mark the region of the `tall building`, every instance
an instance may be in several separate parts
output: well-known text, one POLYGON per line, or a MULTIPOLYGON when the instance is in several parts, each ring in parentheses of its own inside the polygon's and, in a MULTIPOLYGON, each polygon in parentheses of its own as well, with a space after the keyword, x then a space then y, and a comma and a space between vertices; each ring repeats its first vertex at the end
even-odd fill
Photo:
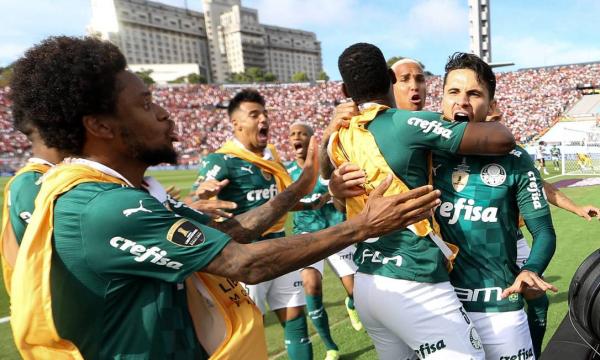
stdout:
POLYGON ((469 0, 469 31, 470 37, 471 53, 477 55, 482 59, 489 64, 492 60, 491 46, 490 17, 490 0, 469 0))
POLYGON ((232 73, 241 73, 251 67, 256 67, 276 75, 278 81, 290 81, 293 74, 297 72, 305 72, 311 80, 315 80, 322 70, 322 64, 320 43, 313 32, 260 24, 257 10, 243 7, 240 0, 203 0, 204 13, 179 8, 145 0, 92 0, 92 20, 89 27, 89 32, 99 34, 104 38, 116 44, 124 53, 129 63, 137 66, 163 64, 197 64, 201 75, 205 76, 209 81, 221 83, 227 82, 232 73))

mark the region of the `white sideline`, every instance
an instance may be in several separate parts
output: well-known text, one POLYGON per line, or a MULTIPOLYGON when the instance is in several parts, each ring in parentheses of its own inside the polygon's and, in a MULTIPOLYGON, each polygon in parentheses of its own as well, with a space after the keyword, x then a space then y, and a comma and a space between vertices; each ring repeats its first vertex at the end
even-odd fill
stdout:
POLYGON ((10 316, 5 317, 1 318, 0 319, 0 324, 9 322, 10 320, 10 316))

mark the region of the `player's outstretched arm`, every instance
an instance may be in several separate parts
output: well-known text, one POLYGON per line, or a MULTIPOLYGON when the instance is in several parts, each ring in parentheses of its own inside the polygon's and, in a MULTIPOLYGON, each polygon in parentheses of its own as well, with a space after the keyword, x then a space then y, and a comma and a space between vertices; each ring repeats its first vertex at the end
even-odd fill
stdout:
POLYGON ((547 196, 548 201, 552 204, 563 209, 581 217, 589 221, 591 221, 593 217, 597 217, 600 221, 600 209, 592 205, 586 205, 580 206, 574 203, 567 195, 562 192, 552 184, 545 181, 543 181, 544 190, 547 196))
POLYGON ((224 222, 213 222, 208 225, 228 234, 238 243, 248 243, 259 238, 261 234, 272 226, 275 222, 298 204, 303 197, 311 192, 316 183, 318 175, 318 170, 317 151, 318 145, 313 136, 310 141, 306 160, 301 176, 285 190, 266 203, 247 212, 236 216, 234 218, 224 222))
POLYGON ((392 181, 390 175, 378 188, 372 191, 366 206, 359 215, 341 224, 318 232, 299 235, 248 244, 229 243, 214 260, 201 271, 207 272, 252 284, 268 280, 310 264, 326 257, 352 244, 371 237, 376 237, 407 226, 432 215, 432 209, 439 204, 440 191, 433 191, 432 186, 424 186, 399 195, 383 197, 383 194, 392 181))
POLYGON ((508 128, 499 122, 469 122, 466 126, 462 140, 459 147, 458 153, 466 155, 501 155, 508 154, 516 145, 514 137, 508 128))

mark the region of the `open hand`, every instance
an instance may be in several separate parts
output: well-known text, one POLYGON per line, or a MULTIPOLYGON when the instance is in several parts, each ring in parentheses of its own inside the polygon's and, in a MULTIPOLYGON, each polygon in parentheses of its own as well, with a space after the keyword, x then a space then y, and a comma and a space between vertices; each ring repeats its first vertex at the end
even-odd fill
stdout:
POLYGON ((368 200, 363 210, 359 215, 362 219, 364 228, 367 233, 366 238, 381 236, 395 230, 403 229, 410 225, 427 218, 433 216, 433 209, 440 204, 440 190, 434 190, 431 185, 423 186, 398 195, 386 196, 382 196, 390 185, 393 177, 389 175, 379 186, 370 193, 368 200))
POLYGON ((231 218, 235 215, 225 210, 232 210, 237 208, 237 204, 234 202, 226 201, 215 199, 201 199, 188 204, 189 207, 200 211, 213 218, 223 217, 226 218, 231 218))
POLYGON ((215 179, 212 179, 201 182, 195 192, 196 197, 203 200, 207 200, 219 194, 222 189, 229 184, 229 180, 226 179, 219 181, 215 179))
POLYGON ((513 284, 502 292, 501 296, 503 299, 509 296, 514 293, 520 293, 524 294, 531 290, 536 290, 540 292, 545 292, 549 290, 555 292, 559 291, 555 286, 551 284, 546 282, 539 276, 535 273, 531 271, 526 270, 522 270, 516 278, 513 284))

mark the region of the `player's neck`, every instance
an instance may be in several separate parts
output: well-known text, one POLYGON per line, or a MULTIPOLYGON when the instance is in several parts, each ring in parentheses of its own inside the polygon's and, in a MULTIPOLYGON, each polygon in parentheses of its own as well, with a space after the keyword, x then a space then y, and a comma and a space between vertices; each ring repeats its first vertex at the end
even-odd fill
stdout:
POLYGON ((44 146, 46 145, 40 144, 32 143, 32 157, 38 158, 46 161, 53 164, 57 164, 63 160, 65 156, 55 148, 51 148, 44 146))

